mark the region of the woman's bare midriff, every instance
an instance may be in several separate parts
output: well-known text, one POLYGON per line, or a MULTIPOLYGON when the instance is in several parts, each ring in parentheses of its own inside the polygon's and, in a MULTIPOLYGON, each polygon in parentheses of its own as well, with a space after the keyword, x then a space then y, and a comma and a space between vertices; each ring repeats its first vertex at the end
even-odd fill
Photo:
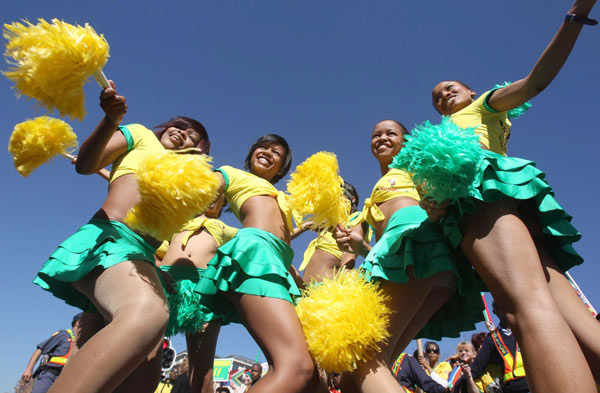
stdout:
POLYGON ((271 233, 288 244, 290 243, 290 234, 286 224, 286 219, 277 202, 276 196, 259 195, 251 197, 244 202, 240 210, 240 219, 243 227, 251 227, 260 229, 271 233))
POLYGON ((412 198, 408 197, 398 197, 393 199, 386 201, 378 205, 379 209, 381 210, 385 217, 384 221, 375 222, 376 239, 379 240, 384 231, 389 219, 394 213, 402 208, 418 205, 419 203, 418 201, 412 198))
POLYGON ((137 204, 140 199, 140 195, 137 186, 137 181, 132 173, 120 177, 114 181, 109 185, 108 194, 101 208, 94 216, 94 218, 99 218, 122 222, 131 208, 137 204))
POLYGON ((188 240, 184 250, 182 243, 182 239, 190 232, 186 231, 179 233, 173 237, 168 250, 161 262, 160 265, 185 267, 206 269, 208 263, 216 253, 218 245, 215 239, 205 230, 201 229, 196 231, 188 240))

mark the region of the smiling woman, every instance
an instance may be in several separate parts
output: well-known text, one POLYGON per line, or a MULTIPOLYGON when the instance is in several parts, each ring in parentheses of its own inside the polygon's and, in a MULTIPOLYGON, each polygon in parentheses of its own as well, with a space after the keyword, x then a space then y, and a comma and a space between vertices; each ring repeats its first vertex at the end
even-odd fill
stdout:
POLYGON ((77 173, 92 174, 112 163, 108 195, 103 204, 90 221, 60 245, 44 265, 33 282, 68 303, 85 311, 82 321, 83 336, 89 338, 70 361, 50 390, 56 392, 66 391, 83 392, 113 391, 120 384, 127 391, 129 383, 137 389, 152 391, 158 382, 160 357, 157 355, 168 317, 168 310, 162 286, 154 265, 155 248, 148 243, 163 239, 144 239, 123 223, 127 213, 141 198, 136 177, 145 158, 169 150, 179 150, 200 145, 207 149, 209 145, 207 132, 200 123, 192 119, 176 118, 163 125, 157 135, 140 124, 120 125, 127 110, 125 97, 118 95, 113 82, 110 87, 103 90, 100 96, 100 104, 106 114, 97 127, 81 146, 76 164, 77 173))
POLYGON ((314 367, 294 305, 294 298, 300 295, 296 282, 297 278, 292 266, 293 251, 289 245, 292 226, 292 214, 284 194, 272 185, 286 175, 291 165, 291 151, 285 139, 275 134, 268 134, 258 139, 251 147, 245 161, 245 167, 250 173, 226 165, 217 170, 221 177, 220 192, 225 194, 233 212, 243 225, 234 238, 217 250, 217 255, 209 264, 196 289, 200 296, 200 303, 219 314, 229 316, 228 322, 242 322, 259 345, 268 362, 273 365, 264 377, 250 387, 249 392, 275 391, 302 392, 314 376, 314 367))

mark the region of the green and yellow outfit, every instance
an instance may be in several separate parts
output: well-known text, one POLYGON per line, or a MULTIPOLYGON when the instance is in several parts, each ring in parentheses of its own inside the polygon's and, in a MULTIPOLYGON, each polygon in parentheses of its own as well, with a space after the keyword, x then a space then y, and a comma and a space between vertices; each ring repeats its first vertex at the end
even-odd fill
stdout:
POLYGON ((491 203, 506 197, 521 200, 531 200, 536 208, 536 213, 544 234, 551 236, 555 245, 552 250, 554 260, 561 270, 566 271, 575 265, 581 264, 583 260, 574 249, 572 244, 580 239, 581 235, 570 223, 571 218, 556 201, 552 189, 545 180, 545 173, 538 169, 532 161, 514 157, 507 157, 506 145, 509 137, 511 124, 507 117, 507 112, 499 112, 490 107, 487 102, 494 89, 485 93, 465 108, 450 116, 451 120, 462 128, 475 127, 474 132, 480 136, 480 141, 490 150, 483 150, 482 157, 477 165, 478 175, 473 183, 473 190, 469 198, 463 198, 448 208, 448 213, 441 221, 443 230, 453 247, 459 249, 462 238, 460 227, 464 213, 474 212, 476 200, 491 203))
MULTIPOLYGON (((282 299, 294 304, 294 297, 299 296, 300 293, 289 271, 293 257, 293 250, 286 243, 269 232, 256 228, 247 227, 239 230, 233 239, 217 249, 217 254, 210 262, 195 290, 200 294, 200 302, 217 314, 231 316, 231 320, 225 322, 242 322, 233 305, 221 292, 232 292, 282 299)), ((240 210, 244 202, 252 196, 265 195, 276 198, 280 208, 285 216, 288 229, 292 227, 292 214, 284 194, 276 189, 271 183, 250 173, 228 166, 217 169, 223 175, 225 182, 225 196, 235 215, 240 219, 240 210)))
MULTIPOLYGON (((460 332, 475 329, 475 324, 483 319, 483 307, 478 287, 474 282, 476 278, 468 264, 455 264, 452 250, 438 225, 429 221, 426 213, 419 205, 400 208, 390 217, 382 235, 365 259, 361 268, 366 271, 372 280, 384 280, 400 283, 408 283, 410 270, 416 279, 424 279, 440 272, 453 272, 458 289, 451 299, 434 314, 417 336, 438 340, 444 337, 458 337, 460 332)), ((372 227, 378 221, 383 221, 385 217, 377 205, 398 197, 409 197, 418 202, 420 198, 409 174, 399 169, 390 169, 376 184, 370 197, 365 202, 364 210, 358 220, 365 219, 372 227)), ((454 279, 448 286, 454 288, 454 279)))
MULTIPOLYGON (((298 270, 303 271, 307 267, 311 260, 317 249, 332 255, 337 259, 341 261, 343 252, 339 249, 331 231, 324 230, 319 233, 317 237, 310 242, 304 253, 303 260, 298 270)), ((364 236, 364 240, 368 243, 371 241, 373 230, 371 226, 369 226, 364 236)), ((356 213, 350 216, 348 225, 352 226, 359 225, 354 223, 359 218, 359 213, 356 213)))
MULTIPOLYGON (((167 293, 170 313, 168 325, 165 334, 171 336, 180 333, 194 333, 201 330, 204 324, 216 320, 227 321, 227 317, 215 314, 209 309, 201 305, 199 301, 199 294, 193 291, 204 274, 205 269, 186 266, 170 265, 161 265, 160 270, 167 272, 171 275, 175 282, 174 293, 167 293)), ((190 237, 194 235, 197 231, 204 230, 212 236, 219 248, 234 237, 238 229, 229 226, 217 219, 212 219, 201 216, 191 220, 181 228, 182 232, 187 232, 182 239, 182 247, 185 248, 190 237)), ((157 251, 157 255, 162 258, 170 243, 164 241, 157 251)))
MULTIPOLYGON (((98 312, 90 300, 74 288, 71 283, 79 281, 97 267, 108 268, 121 262, 133 260, 142 260, 154 265, 154 255, 155 249, 123 223, 104 219, 93 218, 89 222, 78 229, 76 233, 60 244, 57 250, 51 255, 33 281, 37 285, 53 294, 67 303, 88 312, 98 312)), ((127 141, 127 151, 113 163, 110 180, 111 184, 116 178, 127 174, 135 173, 140 162, 149 154, 160 152, 165 150, 153 132, 138 123, 119 127, 127 141)))

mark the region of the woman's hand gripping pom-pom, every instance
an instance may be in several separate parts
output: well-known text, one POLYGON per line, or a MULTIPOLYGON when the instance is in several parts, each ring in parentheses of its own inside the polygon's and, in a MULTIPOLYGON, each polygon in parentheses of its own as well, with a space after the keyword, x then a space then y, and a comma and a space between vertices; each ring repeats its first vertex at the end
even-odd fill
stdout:
POLYGON ((345 372, 355 370, 357 363, 369 360, 374 351, 379 351, 381 343, 388 339, 389 309, 385 303, 387 299, 374 283, 369 283, 359 271, 355 270, 340 269, 333 279, 325 278, 321 284, 309 285, 298 302, 296 308, 310 352, 319 367, 327 371, 345 372))
POLYGON ((158 155, 152 155, 143 160, 136 175, 138 182, 138 189, 142 199, 128 214, 125 221, 128 225, 135 229, 148 234, 159 240, 170 239, 188 220, 201 213, 214 201, 219 184, 219 177, 213 172, 210 162, 210 157, 198 154, 183 154, 170 151, 166 151, 158 155))
POLYGON ((77 137, 70 125, 62 120, 44 116, 33 119, 27 120, 16 125, 10 138, 8 150, 13 157, 15 167, 21 176, 26 177, 41 165, 49 161, 58 154, 66 155, 77 147, 77 137))
POLYGON ((343 180, 338 173, 338 162, 335 154, 328 152, 318 152, 307 159, 295 169, 287 186, 287 190, 290 195, 289 202, 293 211, 303 217, 303 221, 309 220, 313 222, 310 229, 324 229, 332 227, 347 220, 350 210, 350 201, 344 196, 343 180))
POLYGON ((482 149, 477 135, 473 132, 473 128, 464 129, 453 123, 449 117, 443 117, 441 124, 433 125, 428 121, 412 129, 412 136, 406 136, 407 141, 399 153, 394 159, 390 167, 405 170, 411 173, 414 183, 420 186, 423 194, 432 200, 441 203, 448 200, 453 201, 470 195, 473 182, 477 175, 477 165, 482 155, 482 149))
POLYGON ((104 67, 109 57, 109 46, 103 36, 96 33, 90 25, 76 26, 54 19, 50 23, 40 18, 36 26, 25 20, 25 24, 20 23, 4 24, 3 37, 8 40, 4 55, 10 65, 9 70, 4 72, 5 77, 14 82, 17 93, 36 100, 52 114, 56 108, 61 115, 81 120, 85 116, 83 86, 89 78, 104 67))

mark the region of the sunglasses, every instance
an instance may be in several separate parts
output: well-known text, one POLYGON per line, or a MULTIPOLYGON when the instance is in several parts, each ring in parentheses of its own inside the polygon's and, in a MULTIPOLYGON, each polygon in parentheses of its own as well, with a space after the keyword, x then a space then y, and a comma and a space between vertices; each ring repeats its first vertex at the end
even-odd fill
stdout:
POLYGON ((437 348, 427 348, 425 352, 428 353, 432 353, 439 354, 440 352, 441 351, 437 348))

